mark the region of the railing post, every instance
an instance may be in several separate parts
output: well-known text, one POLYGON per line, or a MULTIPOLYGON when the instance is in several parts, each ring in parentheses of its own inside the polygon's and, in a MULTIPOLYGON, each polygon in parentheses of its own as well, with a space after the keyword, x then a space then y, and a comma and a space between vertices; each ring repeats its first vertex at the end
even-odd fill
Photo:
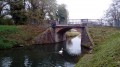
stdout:
POLYGON ((51 23, 51 27, 54 28, 56 27, 56 21, 52 21, 51 23))

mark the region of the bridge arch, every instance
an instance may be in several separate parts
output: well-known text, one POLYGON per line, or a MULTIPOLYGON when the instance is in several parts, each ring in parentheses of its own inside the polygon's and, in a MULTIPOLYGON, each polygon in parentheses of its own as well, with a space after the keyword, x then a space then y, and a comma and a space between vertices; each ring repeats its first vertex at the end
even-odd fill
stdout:
POLYGON ((57 33, 63 33, 63 34, 72 29, 74 29, 78 31, 78 32, 82 32, 80 30, 80 28, 62 28, 58 30, 57 29, 57 33))
POLYGON ((58 35, 59 33, 63 33, 63 34, 70 30, 71 29, 73 28, 63 28, 57 31, 58 35))
POLYGON ((88 48, 92 46, 93 46, 93 44, 91 40, 90 36, 89 36, 85 26, 80 26, 76 25, 78 26, 74 25, 65 25, 67 26, 64 25, 62 26, 57 26, 54 28, 55 32, 54 31, 55 37, 55 42, 59 42, 67 40, 66 39, 66 35, 65 34, 68 30, 72 29, 76 28, 74 29, 81 30, 79 31, 81 34, 81 45, 88 48))
POLYGON ((66 36, 65 33, 70 30, 73 29, 77 29, 77 32, 79 28, 79 31, 81 34, 80 29, 80 28, 67 27, 64 28, 56 28, 55 31, 56 29, 55 34, 56 32, 55 36, 56 34, 55 38, 56 42, 65 41, 66 40, 66 36))

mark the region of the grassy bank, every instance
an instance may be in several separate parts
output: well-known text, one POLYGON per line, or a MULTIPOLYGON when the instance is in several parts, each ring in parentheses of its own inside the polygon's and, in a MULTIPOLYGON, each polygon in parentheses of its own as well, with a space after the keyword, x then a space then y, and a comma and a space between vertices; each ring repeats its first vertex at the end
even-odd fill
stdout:
POLYGON ((66 36, 68 37, 72 37, 76 36, 80 34, 79 32, 66 32, 66 36))
POLYGON ((34 37, 41 33, 46 29, 44 28, 39 27, 41 26, 32 26, 28 25, 20 26, 12 26, 14 25, 10 26, 4 25, 0 25, 0 49, 4 49, 11 48, 14 46, 25 45, 29 45, 33 43, 33 41, 31 41, 35 38, 34 37))
POLYGON ((18 32, 18 28, 17 30, 16 26, 0 26, 0 49, 10 48, 14 46, 16 42, 14 39, 10 39, 10 41, 8 37, 13 34, 16 34, 18 32))
POLYGON ((94 48, 93 49, 93 53, 91 54, 87 54, 81 58, 77 64, 76 63, 76 67, 120 67, 120 30, 115 28, 105 27, 96 27, 92 28, 89 28, 89 33, 90 31, 91 37, 92 37, 95 44, 94 48))

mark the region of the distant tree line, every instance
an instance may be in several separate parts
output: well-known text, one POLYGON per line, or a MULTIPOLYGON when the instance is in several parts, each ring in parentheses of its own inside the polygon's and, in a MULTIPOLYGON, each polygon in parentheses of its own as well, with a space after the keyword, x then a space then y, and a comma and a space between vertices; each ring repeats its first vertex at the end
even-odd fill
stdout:
POLYGON ((0 24, 13 24, 17 25, 22 24, 43 24, 47 21, 52 20, 56 20, 60 22, 66 22, 68 17, 68 13, 66 8, 64 4, 60 5, 59 6, 56 2, 56 0, 0 0, 0 24))
POLYGON ((110 26, 120 27, 120 0, 113 0, 112 4, 111 5, 107 11, 106 15, 106 19, 109 23, 110 26))

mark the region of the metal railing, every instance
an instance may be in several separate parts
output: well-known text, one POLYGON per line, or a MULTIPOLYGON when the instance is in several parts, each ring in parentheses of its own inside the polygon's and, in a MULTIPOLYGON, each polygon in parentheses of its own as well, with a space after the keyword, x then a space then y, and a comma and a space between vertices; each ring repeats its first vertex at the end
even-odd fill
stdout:
POLYGON ((81 25, 86 24, 88 26, 100 26, 104 25, 104 19, 68 19, 68 21, 66 22, 57 22, 56 25, 81 25))
POLYGON ((54 21, 51 23, 51 27, 60 26, 108 26, 104 24, 106 23, 105 22, 104 19, 68 19, 68 21, 66 22, 62 22, 54 21))

